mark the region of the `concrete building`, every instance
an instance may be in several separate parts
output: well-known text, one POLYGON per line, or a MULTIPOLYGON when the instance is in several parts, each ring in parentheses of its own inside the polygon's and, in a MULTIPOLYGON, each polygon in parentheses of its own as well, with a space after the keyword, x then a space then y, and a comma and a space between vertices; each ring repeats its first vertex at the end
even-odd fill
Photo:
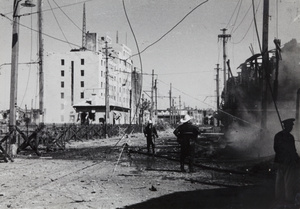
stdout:
POLYGON ((130 58, 131 54, 131 50, 126 46, 122 44, 113 44, 109 37, 98 39, 97 33, 87 34, 86 38, 87 42, 86 49, 73 50, 65 53, 49 53, 45 55, 44 78, 44 123, 69 123, 81 121, 82 122, 93 121, 97 123, 105 121, 105 96, 106 74, 106 67, 108 67, 109 95, 109 102, 110 112, 108 124, 129 124, 134 115, 131 111, 132 102, 132 98, 137 98, 140 92, 135 90, 132 93, 132 85, 135 89, 139 85, 141 77, 132 81, 132 74, 133 66, 130 58), (108 41, 108 53, 106 53, 105 47, 105 41, 108 41))

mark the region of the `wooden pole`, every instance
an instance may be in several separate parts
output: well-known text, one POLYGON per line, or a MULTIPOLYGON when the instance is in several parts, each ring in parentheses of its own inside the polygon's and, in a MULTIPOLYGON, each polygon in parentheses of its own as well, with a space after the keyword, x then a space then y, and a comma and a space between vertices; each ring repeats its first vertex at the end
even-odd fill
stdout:
POLYGON ((44 78, 43 65, 44 61, 43 50, 43 36, 42 38, 43 30, 42 24, 43 20, 42 5, 42 0, 38 0, 38 17, 39 35, 39 109, 41 118, 39 122, 44 123, 44 78))
POLYGON ((105 52, 106 68, 106 73, 105 82, 106 80, 105 87, 105 107, 106 111, 105 130, 106 138, 108 138, 107 127, 107 126, 110 122, 110 118, 109 116, 110 112, 109 101, 109 78, 108 61, 108 43, 109 42, 105 41, 105 52))
POLYGON ((169 97, 170 109, 169 113, 170 121, 170 126, 172 123, 172 83, 170 83, 169 97))
POLYGON ((231 36, 230 34, 226 34, 226 30, 228 29, 224 28, 220 30, 223 31, 223 34, 218 35, 218 38, 223 40, 223 67, 224 75, 223 73, 224 84, 224 88, 225 102, 227 101, 226 97, 227 93, 226 76, 227 78, 226 69, 226 61, 227 57, 226 52, 226 45, 227 41, 231 36))
POLYGON ((157 96, 158 98, 157 93, 157 79, 155 79, 155 114, 156 120, 158 120, 158 116, 157 105, 157 96))
POLYGON ((262 68, 263 66, 262 73, 262 85, 261 104, 262 111, 261 116, 261 128, 266 130, 267 112, 267 103, 268 93, 267 88, 268 90, 269 74, 268 76, 269 71, 269 69, 268 71, 269 66, 268 41, 268 36, 269 16, 269 0, 264 0, 263 11, 263 33, 262 52, 263 59, 262 68))
POLYGON ((150 115, 150 120, 153 120, 153 116, 154 102, 154 70, 152 70, 152 77, 151 92, 151 100, 150 115))
MULTIPOLYGON (((217 72, 216 77, 216 87, 217 101, 217 112, 219 113, 220 106, 219 95, 219 73, 220 67, 219 69, 219 64, 217 64, 217 69, 216 67, 217 72)), ((218 118, 217 120, 217 126, 221 125, 220 124, 220 122, 218 118)))
POLYGON ((15 129, 16 127, 16 117, 17 97, 18 69, 19 49, 19 22, 20 18, 19 13, 19 0, 14 0, 13 22, 12 40, 12 44, 11 65, 11 75, 10 96, 10 108, 9 121, 9 125, 10 131, 14 131, 14 133, 11 139, 11 144, 14 144, 16 141, 15 129))

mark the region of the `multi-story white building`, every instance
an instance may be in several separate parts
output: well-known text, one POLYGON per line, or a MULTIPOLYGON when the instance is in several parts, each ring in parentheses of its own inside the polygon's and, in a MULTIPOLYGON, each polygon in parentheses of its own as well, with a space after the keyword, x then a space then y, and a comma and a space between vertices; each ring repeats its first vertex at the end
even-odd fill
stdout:
POLYGON ((108 123, 113 124, 129 124, 131 119, 131 98, 133 97, 131 89, 132 85, 132 62, 130 58, 131 54, 131 50, 126 46, 122 44, 112 44, 109 38, 103 38, 98 42, 97 34, 94 33, 87 35, 87 48, 64 53, 49 53, 45 55, 44 70, 44 123, 62 123, 77 122, 79 118, 83 119, 87 115, 94 115, 94 123, 105 122, 105 112, 106 108, 105 104, 106 68, 108 66, 109 100, 110 113, 108 123), (108 41, 108 53, 106 53, 104 41, 108 41))

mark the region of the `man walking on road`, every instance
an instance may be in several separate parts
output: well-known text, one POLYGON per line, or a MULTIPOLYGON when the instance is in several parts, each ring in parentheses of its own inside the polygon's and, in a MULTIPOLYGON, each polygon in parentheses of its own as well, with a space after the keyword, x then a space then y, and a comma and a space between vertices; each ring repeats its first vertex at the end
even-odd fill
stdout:
POLYGON ((180 168, 182 172, 185 172, 184 165, 186 157, 187 158, 189 159, 189 172, 194 172, 193 167, 195 151, 195 141, 200 133, 199 129, 195 126, 192 124, 191 119, 192 119, 189 115, 185 115, 183 119, 179 120, 182 124, 175 129, 173 133, 178 139, 181 146, 180 163, 180 168))
POLYGON ((282 122, 284 129, 276 134, 274 138, 274 145, 275 157, 274 161, 277 165, 276 181, 275 186, 275 196, 278 201, 283 201, 287 203, 294 203, 296 194, 299 188, 299 157, 296 151, 295 142, 294 136, 290 132, 292 131, 295 119, 291 118, 283 121, 282 122))
POLYGON ((147 150, 149 154, 150 152, 150 146, 152 146, 152 151, 154 155, 155 153, 155 146, 153 140, 155 140, 155 137, 158 138, 157 130, 156 129, 153 125, 151 120, 149 120, 147 125, 144 129, 144 134, 147 140, 147 150))

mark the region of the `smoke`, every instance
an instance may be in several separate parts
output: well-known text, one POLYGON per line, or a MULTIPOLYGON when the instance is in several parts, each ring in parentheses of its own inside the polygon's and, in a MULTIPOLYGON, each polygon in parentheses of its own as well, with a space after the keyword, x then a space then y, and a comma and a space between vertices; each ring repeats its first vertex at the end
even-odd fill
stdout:
MULTIPOLYGON (((280 112, 282 120, 289 118, 296 118, 296 113, 300 109, 296 110, 297 94, 298 89, 300 89, 300 55, 299 57, 300 51, 300 46, 297 42, 296 39, 292 39, 290 42, 286 43, 282 49, 282 60, 280 63, 279 74, 278 101, 278 105, 280 112)), ((292 134, 295 136, 296 142, 296 146, 299 154, 300 148, 299 138, 300 136, 299 132, 300 130, 300 121, 296 121, 292 134)))
POLYGON ((299 66, 300 60, 299 53, 300 55, 300 49, 299 45, 295 39, 294 39, 287 43, 286 43, 282 49, 282 53, 281 54, 282 60, 280 61, 279 72, 278 81, 279 79, 278 86, 278 101, 281 102, 288 103, 292 103, 294 104, 293 108, 295 108, 295 103, 296 99, 297 91, 300 87, 299 83, 300 75, 300 70, 299 66))
MULTIPOLYGON (((248 92, 237 89, 235 93, 240 98, 239 105, 239 110, 243 110, 236 115, 249 123, 247 124, 237 121, 233 122, 226 133, 226 137, 228 140, 229 146, 244 156, 251 157, 256 157, 269 156, 274 154, 273 145, 273 141, 275 134, 282 130, 280 119, 283 120, 289 118, 296 118, 296 106, 297 92, 300 87, 299 79, 300 81, 300 47, 296 40, 294 39, 287 43, 286 43, 282 49, 281 54, 282 59, 279 64, 278 79, 278 92, 276 104, 278 108, 278 113, 272 100, 268 102, 268 107, 266 119, 266 130, 261 130, 261 104, 260 97, 257 101, 257 95, 248 95, 248 92)), ((294 135, 299 131, 298 123, 297 122, 292 133, 296 138, 297 151, 300 145, 300 141, 298 134, 294 135)), ((271 81, 275 79, 275 69, 274 69, 271 81)), ((274 83, 270 83, 272 87, 274 83)))
MULTIPOLYGON (((249 112, 244 113, 249 117, 246 120, 254 122, 251 124, 246 125, 241 123, 236 122, 232 123, 228 130, 230 130, 226 133, 226 137, 228 140, 228 146, 230 147, 237 153, 242 157, 255 157, 253 158, 269 156, 274 153, 273 148, 273 131, 263 130, 260 128, 261 124, 257 122, 255 124, 254 120, 249 112)), ((277 131, 282 129, 278 128, 277 131)), ((272 127, 275 127, 274 123, 272 127)), ((270 121, 275 121, 274 119, 270 121)))

